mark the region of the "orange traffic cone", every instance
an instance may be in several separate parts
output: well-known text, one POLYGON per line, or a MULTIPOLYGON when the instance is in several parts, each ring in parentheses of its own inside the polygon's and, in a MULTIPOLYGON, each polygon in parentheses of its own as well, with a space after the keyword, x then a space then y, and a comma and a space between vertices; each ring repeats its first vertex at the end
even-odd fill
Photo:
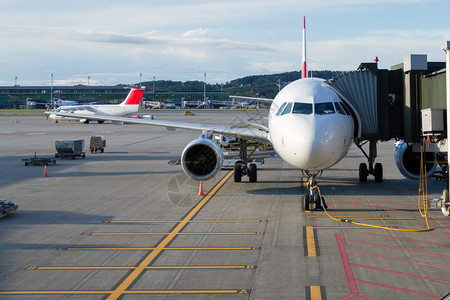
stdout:
POLYGON ((204 182, 200 181, 199 191, 198 196, 204 196, 203 183, 204 182))
POLYGON ((44 170, 43 178, 44 177, 48 177, 47 169, 47 165, 45 165, 44 170))

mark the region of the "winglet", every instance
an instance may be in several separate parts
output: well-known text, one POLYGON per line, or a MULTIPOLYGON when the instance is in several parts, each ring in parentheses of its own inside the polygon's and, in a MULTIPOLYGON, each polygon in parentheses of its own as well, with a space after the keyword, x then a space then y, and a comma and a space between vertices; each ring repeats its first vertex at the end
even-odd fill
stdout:
POLYGON ((120 104, 123 105, 139 105, 141 101, 144 91, 145 87, 132 87, 131 90, 124 101, 120 104))
POLYGON ((307 74, 306 55, 306 28, 305 15, 303 18, 303 30, 302 43, 303 49, 302 68, 302 75, 301 73, 302 78, 307 78, 307 74))

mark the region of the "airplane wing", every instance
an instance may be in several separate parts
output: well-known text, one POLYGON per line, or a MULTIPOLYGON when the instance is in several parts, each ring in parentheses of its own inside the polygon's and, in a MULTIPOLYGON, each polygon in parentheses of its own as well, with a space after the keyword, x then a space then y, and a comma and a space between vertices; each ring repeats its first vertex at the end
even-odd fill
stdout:
POLYGON ((274 102, 273 101, 273 99, 266 98, 250 97, 240 96, 236 96, 230 95, 229 98, 237 100, 255 101, 270 103, 274 102))
POLYGON ((235 124, 228 126, 221 126, 184 122, 180 122, 159 120, 143 119, 123 117, 106 116, 96 115, 86 115, 62 112, 52 112, 58 116, 83 119, 86 119, 98 121, 111 121, 116 123, 120 122, 136 124, 141 124, 165 127, 169 130, 182 129, 205 131, 211 131, 215 133, 219 133, 230 136, 256 141, 267 144, 271 144, 268 128, 262 124, 254 123, 245 123, 235 124))

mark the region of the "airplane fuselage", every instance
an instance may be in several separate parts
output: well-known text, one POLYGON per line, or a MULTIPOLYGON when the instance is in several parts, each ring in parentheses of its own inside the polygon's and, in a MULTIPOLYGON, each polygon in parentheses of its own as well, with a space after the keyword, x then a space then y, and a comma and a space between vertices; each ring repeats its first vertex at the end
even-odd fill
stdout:
MULTIPOLYGON (((80 109, 80 107, 74 106, 75 107, 63 106, 58 108, 57 111, 60 112, 74 112, 78 114, 91 115, 97 115, 114 116, 121 117, 129 115, 138 112, 139 105, 90 105, 88 109, 80 109)), ((50 114, 50 118, 55 120, 59 120, 63 119, 70 120, 70 118, 65 117, 61 117, 54 114, 50 114)), ((78 121, 80 119, 73 119, 78 121)))
MULTIPOLYGON (((89 105, 61 106, 52 112, 46 112, 47 116, 48 116, 55 122, 60 119, 71 120, 74 118, 66 116, 58 116, 57 113, 70 113, 97 116, 126 117, 125 116, 138 112, 139 107, 144 91, 144 87, 132 87, 126 98, 122 103, 118 104, 89 105)), ((76 119, 86 123, 89 121, 89 117, 87 117, 82 119, 78 118, 76 119)))
POLYGON ((340 161, 347 153, 352 145, 354 133, 354 120, 340 98, 333 90, 323 85, 324 80, 315 78, 305 78, 293 82, 280 91, 272 103, 269 114, 269 124, 270 139, 276 151, 282 159, 291 165, 312 174, 328 168, 340 161))
POLYGON ((93 114, 113 116, 125 116, 134 113, 138 112, 139 105, 110 105, 106 104, 104 105, 89 105, 89 109, 85 109, 83 110, 79 109, 75 106, 76 107, 69 107, 63 106, 57 109, 60 111, 68 112, 75 111, 81 114, 93 114))

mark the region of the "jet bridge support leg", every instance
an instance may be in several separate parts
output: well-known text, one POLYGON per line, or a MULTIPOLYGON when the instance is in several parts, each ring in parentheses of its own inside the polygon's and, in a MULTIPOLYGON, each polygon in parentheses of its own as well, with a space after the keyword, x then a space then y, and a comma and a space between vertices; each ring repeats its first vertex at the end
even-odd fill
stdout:
POLYGON ((361 163, 359 167, 359 180, 362 182, 366 182, 369 174, 374 176, 376 182, 382 182, 383 178, 383 168, 381 163, 374 164, 375 160, 377 156, 377 140, 370 140, 363 143, 357 141, 356 145, 362 152, 368 160, 368 167, 366 163, 361 163), (368 142, 369 144, 369 153, 368 155, 362 147, 368 142))
POLYGON ((432 208, 436 208, 441 209, 442 212, 444 216, 450 216, 450 208, 449 187, 449 168, 447 164, 446 164, 442 166, 443 172, 447 182, 446 187, 447 188, 443 190, 439 199, 433 199, 429 202, 429 206, 432 208))

